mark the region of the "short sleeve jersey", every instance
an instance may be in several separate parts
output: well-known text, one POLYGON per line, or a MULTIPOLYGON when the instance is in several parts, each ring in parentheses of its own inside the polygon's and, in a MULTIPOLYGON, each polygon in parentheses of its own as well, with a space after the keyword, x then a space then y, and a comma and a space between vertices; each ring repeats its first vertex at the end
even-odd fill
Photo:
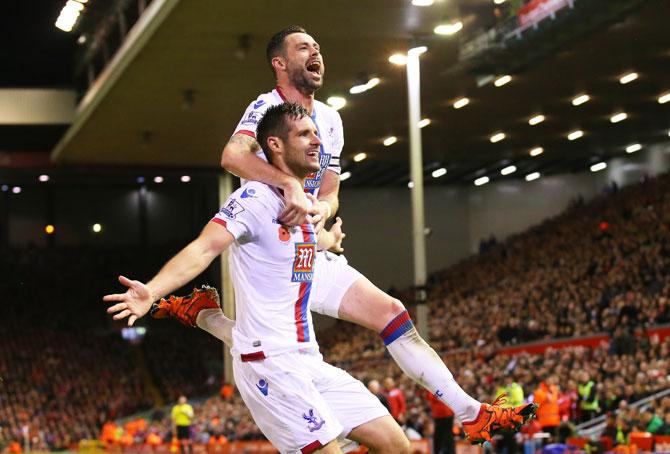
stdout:
POLYGON ((295 227, 284 227, 274 217, 285 208, 283 198, 276 188, 254 181, 250 181, 233 193, 212 220, 225 227, 236 238, 229 250, 229 260, 236 299, 236 323, 233 333, 234 351, 244 356, 262 353, 265 357, 290 350, 308 348, 317 348, 309 305, 317 246, 312 224, 295 227))
POLYGON ((191 424, 194 413, 192 406, 187 403, 185 404, 178 404, 173 407, 171 413, 172 419, 177 426, 190 426, 191 424))
MULTIPOLYGON (((320 158, 320 170, 309 175, 305 182, 305 191, 317 196, 324 172, 330 170, 340 174, 341 170, 340 163, 340 157, 344 142, 342 121, 340 116, 336 110, 318 100, 314 100, 312 118, 317 127, 317 132, 321 141, 320 158)), ((244 134, 256 139, 256 130, 258 123, 269 107, 283 103, 286 100, 278 86, 270 92, 262 94, 254 101, 250 103, 235 130, 234 134, 244 134)), ((265 160, 263 152, 259 151, 258 156, 265 160)))

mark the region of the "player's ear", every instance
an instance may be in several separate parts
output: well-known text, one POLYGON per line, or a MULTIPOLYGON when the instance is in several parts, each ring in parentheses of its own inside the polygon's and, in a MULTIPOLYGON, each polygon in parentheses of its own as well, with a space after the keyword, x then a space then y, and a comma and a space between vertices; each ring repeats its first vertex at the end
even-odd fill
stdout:
POLYGON ((276 74, 280 72, 281 71, 285 71, 286 67, 286 63, 282 57, 280 56, 275 56, 271 61, 272 66, 274 69, 276 74))
POLYGON ((267 145, 271 153, 276 153, 281 154, 282 144, 281 138, 280 138, 276 136, 269 136, 267 139, 267 145))

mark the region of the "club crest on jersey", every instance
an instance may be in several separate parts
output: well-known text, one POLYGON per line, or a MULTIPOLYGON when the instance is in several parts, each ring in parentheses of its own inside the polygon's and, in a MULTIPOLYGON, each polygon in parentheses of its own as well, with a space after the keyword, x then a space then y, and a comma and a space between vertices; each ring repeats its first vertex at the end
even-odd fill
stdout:
POLYGON ((220 212, 226 216, 231 219, 235 219, 237 215, 243 212, 244 208, 238 203, 236 199, 230 199, 227 205, 221 208, 220 212))
POLYGON ((295 243, 295 257, 293 265, 292 282, 311 282, 313 277, 313 269, 316 250, 316 243, 295 243))
POLYGON ((307 426, 310 432, 313 432, 320 429, 325 423, 325 420, 318 417, 315 413, 313 409, 309 409, 307 413, 303 413, 303 417, 307 422, 307 426))
POLYGON ((320 170, 317 172, 313 172, 308 175, 305 181, 305 189, 314 189, 319 187, 321 183, 321 179, 324 172, 327 168, 330 162, 331 158, 331 154, 326 154, 321 151, 320 158, 320 170))

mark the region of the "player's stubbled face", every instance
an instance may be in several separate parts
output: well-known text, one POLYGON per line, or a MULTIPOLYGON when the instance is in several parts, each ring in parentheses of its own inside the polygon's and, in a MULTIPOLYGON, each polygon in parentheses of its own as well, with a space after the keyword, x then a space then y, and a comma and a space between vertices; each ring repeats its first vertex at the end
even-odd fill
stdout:
POLYGON ((321 142, 317 134, 317 129, 314 123, 310 117, 305 117, 298 119, 292 121, 292 126, 286 139, 284 155, 284 159, 286 164, 293 172, 296 176, 303 177, 310 173, 320 170, 320 148, 321 142))
POLYGON ((295 86, 313 92, 319 89, 322 85, 325 68, 319 45, 310 35, 303 33, 294 33, 285 37, 285 46, 284 48, 289 79, 295 86))

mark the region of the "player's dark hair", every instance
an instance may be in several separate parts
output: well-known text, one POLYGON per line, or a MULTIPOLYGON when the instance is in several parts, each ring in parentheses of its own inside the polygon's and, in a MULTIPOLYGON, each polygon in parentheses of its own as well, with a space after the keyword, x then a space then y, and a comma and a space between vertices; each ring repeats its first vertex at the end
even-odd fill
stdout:
POLYGON ((309 115, 308 111, 300 104, 286 102, 269 107, 257 125, 256 136, 258 141, 269 163, 272 163, 272 157, 267 142, 268 138, 272 136, 281 138, 282 140, 286 140, 290 129, 290 120, 298 120, 309 115))
POLYGON ((284 55, 285 49, 285 38, 290 35, 296 33, 307 33, 307 31, 302 27, 296 25, 292 25, 283 29, 272 36, 267 44, 266 53, 267 61, 274 76, 275 72, 272 62, 273 58, 280 55, 284 55))

